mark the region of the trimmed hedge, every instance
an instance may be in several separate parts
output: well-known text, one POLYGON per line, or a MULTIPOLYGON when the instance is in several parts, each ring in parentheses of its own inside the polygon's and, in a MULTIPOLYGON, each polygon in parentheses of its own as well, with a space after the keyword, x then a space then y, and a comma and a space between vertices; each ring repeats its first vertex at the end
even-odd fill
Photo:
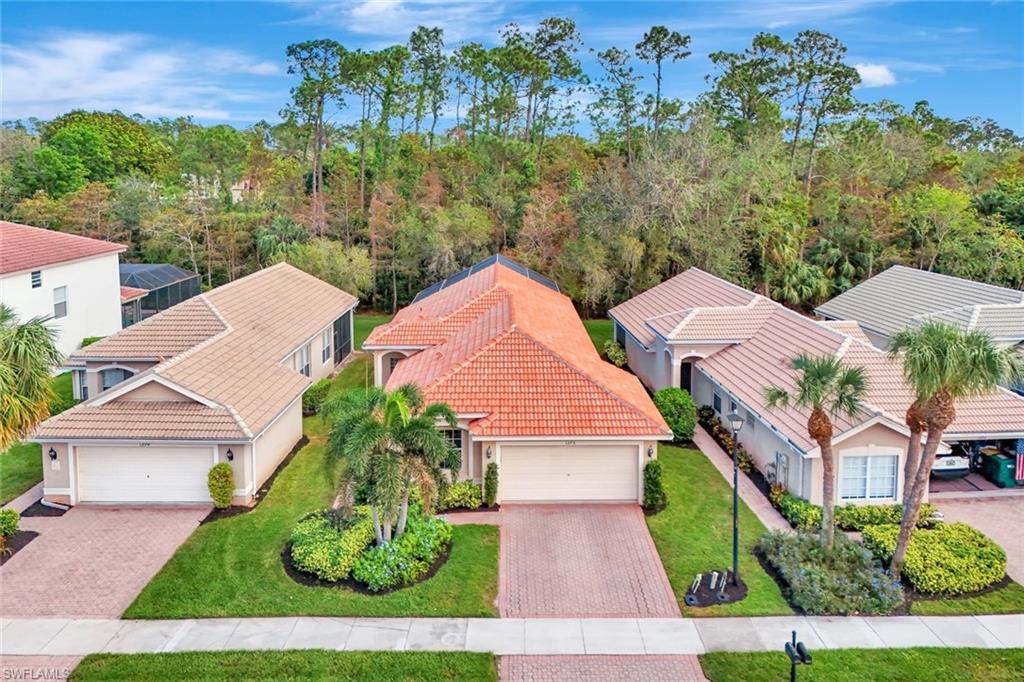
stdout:
POLYGON ((18 531, 20 522, 20 516, 16 510, 7 508, 9 509, 0 509, 0 538, 7 538, 14 534, 18 531))
POLYGON ((476 509, 480 507, 482 503, 482 496, 480 487, 472 481, 467 480, 455 483, 447 487, 440 505, 442 509, 454 509, 458 508, 467 509, 476 509))
POLYGON ((659 411, 672 431, 675 441, 687 441, 693 438, 697 417, 697 410, 696 405, 689 393, 681 388, 668 387, 657 391, 654 395, 653 400, 659 411))
MULTIPOLYGON (((902 516, 902 504, 876 505, 856 505, 848 504, 835 507, 835 519, 837 528, 847 531, 861 531, 870 526, 886 524, 899 524, 902 516)), ((820 527, 822 511, 821 507, 812 504, 785 491, 775 505, 783 517, 797 530, 812 530, 820 527)), ((935 511, 934 505, 926 503, 921 505, 917 527, 922 528, 932 527, 936 522, 930 518, 935 511)))
POLYGON ((453 527, 439 518, 425 516, 419 506, 411 504, 406 528, 401 537, 384 545, 375 546, 362 553, 352 570, 352 578, 366 585, 371 591, 379 591, 411 584, 425 575, 433 564, 450 545, 453 527))
POLYGON ((303 395, 302 400, 302 407, 304 414, 309 415, 318 413, 329 393, 332 383, 330 378, 324 378, 311 385, 303 395))
MULTIPOLYGON (((981 590, 1003 579, 1006 574, 1006 554, 1002 548, 982 533, 964 523, 941 523, 932 528, 917 529, 913 534, 909 545, 902 575, 918 592, 947 595, 955 595, 981 590)), ((890 562, 895 549, 899 530, 897 524, 866 527, 863 533, 864 544, 884 562, 890 562)))
POLYGON ((224 509, 230 506, 233 495, 234 483, 233 470, 229 464, 222 462, 212 466, 208 473, 208 490, 213 502, 215 508, 224 509))
POLYGON ((760 541, 758 547, 785 582, 791 603, 809 615, 889 614, 903 602, 903 594, 900 585, 878 566, 870 551, 841 534, 836 535, 832 552, 826 552, 817 533, 789 533, 776 531, 765 535, 760 541))
POLYGON ((291 537, 291 561, 297 568, 325 580, 334 582, 348 578, 360 557, 376 537, 367 506, 355 507, 351 518, 342 518, 337 510, 324 510, 307 515, 294 528, 291 537))
POLYGON ((484 484, 483 501, 487 507, 493 507, 495 504, 498 485, 498 468, 496 462, 491 462, 486 467, 484 484))
POLYGON ((604 347, 605 355, 609 362, 618 367, 624 367, 628 361, 627 355, 625 349, 613 339, 605 340, 604 347))
POLYGON ((663 510, 668 504, 662 478, 663 468, 659 460, 655 459, 647 462, 643 471, 644 489, 643 508, 649 512, 657 512, 663 510))

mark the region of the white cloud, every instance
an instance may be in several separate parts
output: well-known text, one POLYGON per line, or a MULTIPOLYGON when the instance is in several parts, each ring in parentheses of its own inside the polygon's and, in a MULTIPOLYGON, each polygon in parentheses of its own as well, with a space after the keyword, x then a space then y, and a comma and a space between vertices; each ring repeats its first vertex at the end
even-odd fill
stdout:
POLYGON ((0 99, 3 108, 0 118, 11 119, 31 117, 50 118, 75 108, 106 110, 117 109, 129 114, 139 114, 149 117, 192 115, 200 119, 230 120, 239 103, 253 103, 267 94, 243 84, 249 77, 275 76, 284 72, 279 66, 235 50, 166 42, 147 36, 125 33, 60 33, 25 43, 0 45, 0 99))
POLYGON ((897 82, 895 74, 885 64, 857 63, 854 66, 861 78, 861 86, 866 87, 882 87, 892 85, 897 82))
POLYGON ((499 28, 512 20, 504 3, 490 0, 365 0, 337 3, 303 0, 295 0, 294 4, 308 8, 308 14, 299 21, 306 23, 326 24, 354 33, 388 41, 404 42, 419 25, 430 27, 438 26, 444 29, 446 42, 451 43, 469 39, 495 39, 499 28))

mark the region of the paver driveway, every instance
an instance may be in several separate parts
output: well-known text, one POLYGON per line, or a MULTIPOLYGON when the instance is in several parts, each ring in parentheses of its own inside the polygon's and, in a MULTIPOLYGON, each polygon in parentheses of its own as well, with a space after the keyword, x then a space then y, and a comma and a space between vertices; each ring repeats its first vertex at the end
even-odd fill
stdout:
POLYGON ((144 508, 78 506, 59 517, 28 517, 22 519, 21 528, 41 533, 0 568, 0 615, 15 616, 118 617, 209 512, 209 507, 144 508))
POLYGON ((680 611, 638 505, 503 505, 500 516, 501 538, 501 565, 499 610, 502 617, 679 617, 680 611))
POLYGON ((571 656, 502 656, 499 668, 501 682, 698 682, 706 680, 697 656, 571 656))
POLYGON ((977 498, 935 499, 933 502, 949 522, 963 522, 976 528, 987 535, 1004 548, 1007 555, 1007 574, 1018 583, 1024 583, 1024 533, 1020 532, 1024 524, 1024 497, 1009 495, 1004 497, 977 498))

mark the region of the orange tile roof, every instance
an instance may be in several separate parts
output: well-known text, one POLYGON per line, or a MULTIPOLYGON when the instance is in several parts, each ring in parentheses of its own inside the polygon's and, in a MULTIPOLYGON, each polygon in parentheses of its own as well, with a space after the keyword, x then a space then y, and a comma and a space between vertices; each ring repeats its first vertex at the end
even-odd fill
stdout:
MULTIPOLYGON (((355 297, 282 262, 185 301, 70 355, 70 363, 113 358, 159 358, 159 364, 127 381, 123 389, 142 381, 154 373, 228 411, 240 431, 250 436, 260 432, 311 383, 283 360, 359 302, 355 297)), ((153 423, 153 438, 188 437, 196 425, 184 421, 177 426, 161 421, 153 423)), ((120 400, 94 404, 105 397, 101 394, 89 402, 90 410, 116 412, 120 400)), ((41 434, 60 427, 70 412, 48 419, 41 434)))
POLYGON ((471 432, 481 436, 617 436, 664 437, 671 433, 637 378, 601 360, 569 298, 501 264, 494 264, 401 310, 391 322, 374 330, 363 347, 427 347, 399 363, 386 384, 390 390, 409 381, 420 385, 429 400, 447 402, 459 413, 487 413, 470 424, 471 432))
POLYGON ((148 294, 148 290, 132 287, 124 286, 120 286, 120 299, 122 304, 142 297, 148 294))
POLYGON ((114 243, 6 221, 0 221, 0 275, 31 270, 51 265, 107 254, 119 253, 125 250, 125 246, 114 243))

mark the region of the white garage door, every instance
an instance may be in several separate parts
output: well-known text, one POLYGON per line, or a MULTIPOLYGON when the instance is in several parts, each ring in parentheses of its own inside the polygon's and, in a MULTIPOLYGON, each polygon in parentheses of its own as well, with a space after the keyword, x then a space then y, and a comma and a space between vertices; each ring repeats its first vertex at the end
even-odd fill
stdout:
POLYGON ((587 445, 582 443, 574 446, 502 446, 499 473, 500 501, 549 501, 638 500, 638 448, 636 444, 587 445))
POLYGON ((213 463, 211 447, 149 447, 83 446, 76 448, 79 502, 210 502, 206 476, 213 463))

